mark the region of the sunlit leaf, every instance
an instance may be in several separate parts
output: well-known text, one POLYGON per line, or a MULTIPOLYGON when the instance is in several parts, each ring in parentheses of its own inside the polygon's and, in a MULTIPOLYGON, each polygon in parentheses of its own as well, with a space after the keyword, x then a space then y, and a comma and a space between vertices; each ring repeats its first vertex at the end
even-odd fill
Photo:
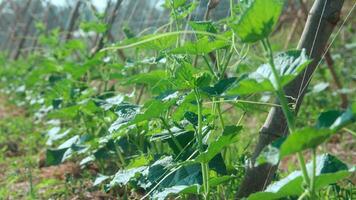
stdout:
MULTIPOLYGON (((277 83, 275 77, 272 72, 270 64, 263 64, 254 72, 250 74, 244 79, 238 82, 237 82, 236 86, 232 88, 229 92, 229 94, 249 94, 259 92, 275 91, 277 88, 277 83)), ((278 73, 279 77, 281 78, 281 82, 282 86, 286 85, 296 77, 310 62, 307 57, 305 50, 294 50, 278 54, 274 59, 274 64, 278 73)))
POLYGON ((327 139, 328 139, 333 132, 332 132, 328 129, 319 129, 311 128, 307 127, 307 128, 300 129, 294 132, 293 134, 289 135, 282 145, 280 149, 280 157, 282 158, 288 155, 289 155, 308 149, 317 147, 318 145, 322 143, 327 139))
POLYGON ((233 29, 243 42, 251 43, 268 37, 277 21, 282 10, 284 2, 283 0, 253 0, 248 7, 244 12, 237 24, 231 26, 233 29))
POLYGON ((209 37, 204 37, 194 42, 186 42, 183 46, 170 50, 169 52, 173 54, 190 54, 195 55, 206 54, 218 49, 220 49, 228 46, 229 45, 227 41, 225 40, 210 40, 209 37))

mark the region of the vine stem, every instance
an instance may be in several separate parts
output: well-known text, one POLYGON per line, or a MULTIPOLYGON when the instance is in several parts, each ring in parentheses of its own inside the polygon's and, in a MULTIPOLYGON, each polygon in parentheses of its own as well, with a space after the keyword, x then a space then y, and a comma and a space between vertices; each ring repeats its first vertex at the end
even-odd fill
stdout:
MULTIPOLYGON (((286 118, 287 124, 290 134, 293 134, 295 129, 295 118, 293 113, 290 109, 288 105, 288 102, 282 86, 280 77, 276 68, 274 61, 272 49, 268 38, 264 39, 266 40, 262 40, 262 43, 268 55, 269 59, 269 61, 273 75, 275 79, 276 93, 281 105, 282 109, 283 112, 286 118)), ((308 175, 306 166, 304 158, 301 152, 297 152, 297 155, 299 163, 302 173, 304 182, 309 186, 310 186, 310 180, 308 175)))
POLYGON ((311 200, 316 199, 315 188, 316 171, 316 148, 313 148, 312 151, 312 173, 310 182, 310 186, 311 200))
MULTIPOLYGON (((202 102, 198 89, 194 89, 195 96, 196 98, 198 113, 198 124, 197 133, 196 135, 200 153, 203 153, 204 150, 203 145, 203 132, 202 127, 203 129, 202 120, 202 102)), ((201 167, 203 179, 203 183, 204 197, 205 199, 209 199, 209 168, 208 163, 202 162, 201 163, 201 167)))
POLYGON ((280 77, 276 68, 274 61, 272 49, 268 37, 266 40, 262 40, 263 46, 264 46, 269 58, 269 61, 273 75, 275 79, 275 86, 277 91, 276 92, 282 108, 282 110, 286 118, 287 123, 290 133, 294 132, 295 123, 293 122, 295 121, 294 116, 290 109, 288 105, 288 102, 282 86, 280 77))

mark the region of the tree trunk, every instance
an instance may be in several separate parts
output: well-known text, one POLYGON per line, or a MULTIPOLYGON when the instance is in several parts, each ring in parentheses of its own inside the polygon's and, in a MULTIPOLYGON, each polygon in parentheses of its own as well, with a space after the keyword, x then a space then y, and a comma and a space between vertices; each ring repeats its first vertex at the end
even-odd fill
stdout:
MULTIPOLYGON (((305 49, 310 58, 313 60, 305 70, 289 84, 285 88, 285 92, 289 99, 290 103, 295 103, 295 112, 297 113, 312 75, 322 56, 328 40, 335 26, 339 20, 339 17, 344 0, 316 0, 309 14, 305 27, 298 45, 298 49, 305 49), (326 10, 323 11, 324 5, 326 10)), ((281 137, 287 134, 287 125, 282 110, 278 107, 273 107, 270 111, 264 124, 260 131, 259 140, 257 144, 250 163, 246 170, 246 174, 237 194, 237 198, 246 197, 251 194, 258 191, 264 190, 266 186, 270 183, 272 178, 277 170, 278 166, 273 166, 269 164, 265 164, 254 168, 254 163, 262 149, 276 139, 281 137)))

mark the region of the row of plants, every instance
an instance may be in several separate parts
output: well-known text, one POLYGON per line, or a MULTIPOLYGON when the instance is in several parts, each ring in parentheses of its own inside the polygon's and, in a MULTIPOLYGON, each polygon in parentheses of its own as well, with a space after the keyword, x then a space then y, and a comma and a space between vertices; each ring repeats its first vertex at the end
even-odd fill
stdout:
MULTIPOLYGON (((275 165, 287 156, 294 155, 298 157, 300 170, 294 171, 271 184, 263 191, 252 194, 247 199, 275 199, 299 197, 299 199, 320 199, 330 185, 339 188, 335 183, 350 176, 354 170, 330 154, 317 155, 317 148, 344 127, 355 121, 356 103, 351 104, 347 110, 331 110, 320 113, 314 126, 297 126, 298 119, 295 114, 295 104, 289 104, 283 88, 308 66, 311 61, 304 50, 291 50, 283 52, 273 52, 270 36, 284 7, 284 0, 264 0, 242 1, 237 4, 230 0, 231 11, 230 16, 217 22, 207 21, 186 21, 187 16, 196 8, 198 1, 166 0, 165 7, 171 10, 170 23, 151 34, 137 36, 125 28, 126 39, 91 55, 85 39, 72 39, 65 43, 61 42, 58 29, 39 37, 43 49, 16 61, 10 61, 3 56, 1 60, 2 92, 16 95, 19 106, 24 104, 39 122, 46 122, 48 130, 43 136, 47 138, 46 165, 57 165, 69 160, 78 161, 83 169, 92 165, 98 166, 99 172, 92 185, 121 196, 127 196, 131 190, 141 194, 142 198, 163 199, 176 194, 183 199, 193 197, 205 199, 234 199, 234 195, 244 174, 244 166, 249 154, 237 150, 244 148, 235 146, 246 130, 243 120, 247 111, 280 106, 288 123, 288 135, 265 148, 257 160, 256 166, 268 163, 275 165), (259 100, 262 94, 279 99, 280 105, 259 100), (308 164, 304 152, 312 153, 308 164), (124 52, 127 59, 121 60, 124 52)), ((98 19, 98 23, 84 23, 85 31, 105 32, 106 27, 98 19)), ((346 191, 345 196, 351 198, 352 191, 346 191)))

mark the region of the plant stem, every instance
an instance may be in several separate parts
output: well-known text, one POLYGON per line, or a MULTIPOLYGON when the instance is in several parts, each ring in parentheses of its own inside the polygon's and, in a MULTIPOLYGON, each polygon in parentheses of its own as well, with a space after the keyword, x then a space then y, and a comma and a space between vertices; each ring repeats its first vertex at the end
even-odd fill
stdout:
POLYGON ((233 17, 234 16, 233 5, 233 1, 235 0, 231 0, 229 1, 230 5, 230 16, 233 17))
POLYGON ((312 173, 310 183, 310 190, 311 200, 316 199, 315 188, 316 171, 316 150, 314 147, 312 150, 312 173))
POLYGON ((180 152, 183 151, 183 148, 172 132, 170 129, 169 125, 168 124, 164 118, 162 117, 160 118, 165 128, 166 128, 174 143, 178 148, 180 152))
POLYGON ((207 65, 209 69, 209 70, 214 77, 215 80, 217 78, 217 76, 213 68, 210 64, 208 59, 205 55, 203 56, 202 56, 207 65))
POLYGON ((303 156, 301 152, 297 152, 297 155, 299 163, 302 173, 304 181, 307 185, 310 185, 310 180, 308 175, 305 161, 303 156))
POLYGON ((269 61, 273 75, 275 79, 276 83, 276 92, 279 100, 282 107, 282 110, 286 118, 287 123, 290 133, 294 132, 294 128, 295 126, 294 121, 294 116, 290 109, 288 105, 288 102, 282 86, 280 77, 274 63, 274 61, 272 49, 268 38, 264 41, 263 39, 262 42, 267 52, 269 57, 269 61))
MULTIPOLYGON (((295 118, 293 113, 290 109, 288 105, 288 102, 282 86, 280 77, 274 63, 274 61, 272 49, 268 37, 266 40, 262 40, 262 43, 269 57, 269 61, 271 68, 273 74, 276 82, 276 93, 281 105, 283 113, 284 113, 287 123, 287 124, 290 134, 293 134, 295 129, 295 118)), ((310 182, 306 167, 306 165, 303 156, 301 152, 298 152, 297 155, 302 172, 304 181, 308 186, 310 186, 310 182)))
MULTIPOLYGON (((200 97, 198 89, 194 89, 197 104, 198 114, 198 122, 197 135, 196 133, 197 140, 199 147, 199 151, 201 154, 204 150, 203 146, 203 142, 202 117, 202 101, 200 97)), ((205 199, 209 199, 209 168, 208 163, 203 163, 202 161, 201 165, 203 180, 204 197, 205 199)))
POLYGON ((216 102, 216 106, 219 118, 222 128, 223 130, 225 126, 224 123, 223 118, 221 110, 221 106, 220 102, 216 102))
POLYGON ((308 194, 308 192, 306 191, 297 199, 299 200, 303 200, 308 194))

